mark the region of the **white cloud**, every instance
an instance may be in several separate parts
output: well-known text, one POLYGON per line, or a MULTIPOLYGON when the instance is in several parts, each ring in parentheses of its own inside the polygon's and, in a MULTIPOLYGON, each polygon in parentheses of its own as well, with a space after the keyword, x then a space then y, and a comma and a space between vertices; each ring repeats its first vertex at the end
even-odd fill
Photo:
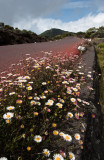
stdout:
POLYGON ((78 1, 69 1, 69 3, 65 4, 63 8, 68 9, 82 8, 85 8, 93 6, 92 5, 92 1, 89 1, 89 0, 85 2, 86 1, 80 1, 82 0, 78 1))
POLYGON ((0 0, 0 21, 10 25, 18 20, 22 19, 26 19, 29 16, 33 18, 37 18, 41 17, 46 16, 53 13, 61 8, 66 4, 68 0, 0 0))
POLYGON ((90 28, 93 27, 99 27, 104 25, 104 13, 97 13, 99 14, 95 15, 90 14, 85 17, 82 18, 76 21, 66 22, 62 22, 61 20, 57 20, 50 18, 44 18, 46 19, 41 18, 33 19, 29 18, 18 22, 19 23, 14 23, 13 27, 19 27, 17 28, 31 30, 37 33, 38 34, 42 33, 42 32, 51 28, 57 28, 72 32, 85 31, 90 28))

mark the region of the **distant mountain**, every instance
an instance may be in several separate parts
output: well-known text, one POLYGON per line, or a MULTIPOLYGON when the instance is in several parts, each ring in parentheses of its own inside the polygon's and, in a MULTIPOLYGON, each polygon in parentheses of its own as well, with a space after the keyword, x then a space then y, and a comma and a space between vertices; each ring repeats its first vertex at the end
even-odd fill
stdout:
POLYGON ((53 28, 49 30, 47 30, 39 35, 42 37, 45 37, 52 38, 56 36, 69 33, 68 31, 60 30, 62 29, 53 28))

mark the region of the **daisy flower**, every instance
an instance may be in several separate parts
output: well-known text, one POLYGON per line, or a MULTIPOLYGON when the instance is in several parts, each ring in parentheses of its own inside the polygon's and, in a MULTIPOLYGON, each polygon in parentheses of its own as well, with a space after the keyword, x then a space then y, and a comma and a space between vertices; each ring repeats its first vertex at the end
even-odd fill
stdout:
POLYGON ((63 104, 59 103, 56 103, 56 107, 57 106, 60 108, 62 108, 63 104))
POLYGON ((47 157, 51 156, 50 155, 50 151, 47 149, 43 149, 43 154, 47 157))
POLYGON ((33 105, 37 104, 36 103, 36 101, 32 100, 31 100, 30 104, 33 105))
POLYGON ((22 100, 16 100, 17 105, 18 104, 21 104, 22 102, 22 100))
POLYGON ((7 110, 12 110, 16 108, 13 106, 9 106, 8 105, 7 110))
POLYGON ((66 102, 62 99, 58 100, 62 103, 64 103, 66 102))
POLYGON ((54 135, 58 135, 60 133, 56 130, 54 130, 53 133, 54 135))
POLYGON ((32 96, 29 96, 28 99, 31 100, 32 98, 32 96))
POLYGON ((8 125, 11 121, 11 119, 6 119, 6 121, 5 121, 8 125))
POLYGON ((58 125, 56 123, 52 123, 52 127, 56 127, 58 125))
POLYGON ((28 81, 24 79, 21 79, 17 82, 23 83, 24 81, 24 83, 28 81))
POLYGON ((63 81, 62 84, 70 84, 66 81, 63 81))
POLYGON ((38 116, 39 113, 38 112, 34 112, 34 116, 38 116))
POLYGON ((47 83, 46 82, 42 82, 42 85, 46 85, 47 83))
POLYGON ((36 102, 36 105, 40 106, 42 104, 40 102, 36 102))
POLYGON ((29 76, 25 76, 24 79, 30 79, 30 77, 29 76))
POLYGON ((61 132, 58 134, 62 137, 65 135, 63 134, 65 133, 61 132))
POLYGON ((46 90, 43 92, 47 94, 49 92, 46 90))
POLYGON ((5 157, 1 157, 0 160, 9 160, 5 157))
POLYGON ((15 94, 15 92, 12 92, 8 94, 10 95, 10 96, 15 94))
POLYGON ((31 147, 29 145, 27 148, 27 151, 30 151, 31 149, 31 147))
POLYGON ((39 143, 42 141, 42 137, 40 135, 36 135, 34 138, 34 142, 35 140, 38 144, 39 143))
POLYGON ((40 96, 41 99, 46 99, 46 96, 40 96))
POLYGON ((75 98, 71 98, 71 102, 74 102, 72 103, 76 102, 76 99, 75 98))
POLYGON ((71 152, 69 152, 69 156, 70 160, 75 160, 75 155, 71 152))
POLYGON ((50 69, 50 66, 47 66, 46 69, 50 69))
POLYGON ((80 134, 76 133, 74 136, 76 140, 80 140, 80 134))
POLYGON ((67 91, 67 94, 71 94, 72 92, 69 88, 67 91))
POLYGON ((14 113, 10 112, 8 112, 4 114, 3 117, 5 119, 11 119, 14 115, 14 113))
POLYGON ((73 91, 77 92, 79 90, 77 88, 73 88, 73 91))
POLYGON ((28 86, 30 87, 26 87, 27 90, 32 90, 32 86, 28 86))
POLYGON ((88 73, 87 77, 91 78, 91 75, 89 74, 88 73))
POLYGON ((67 115, 68 117, 73 118, 73 114, 70 112, 68 112, 67 115))
POLYGON ((54 154, 53 159, 54 160, 64 160, 64 158, 59 154, 54 154))
POLYGON ((49 99, 48 102, 45 103, 45 105, 47 105, 52 106, 54 102, 53 100, 49 99))
POLYGON ((76 99, 78 100, 76 101, 81 102, 81 99, 79 98, 76 99))
POLYGON ((72 137, 70 135, 66 134, 65 133, 63 137, 64 139, 65 140, 69 142, 73 141, 72 140, 72 137))
POLYGON ((38 101, 39 100, 41 99, 38 97, 34 97, 34 99, 38 101))
POLYGON ((0 88, 0 92, 4 91, 2 90, 4 89, 0 88))

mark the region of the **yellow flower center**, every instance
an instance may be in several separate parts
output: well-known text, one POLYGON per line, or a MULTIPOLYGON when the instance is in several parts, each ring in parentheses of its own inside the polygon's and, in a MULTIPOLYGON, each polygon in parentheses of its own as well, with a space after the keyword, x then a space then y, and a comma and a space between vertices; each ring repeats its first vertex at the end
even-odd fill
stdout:
POLYGON ((46 151, 45 150, 44 154, 48 155, 48 152, 46 151))
POLYGON ((36 112, 34 112, 34 115, 37 116, 39 114, 36 112))
POLYGON ((58 156, 56 159, 57 160, 61 160, 58 156))
POLYGON ((10 118, 10 115, 6 115, 6 118, 10 118))
POLYGON ((9 110, 12 110, 12 107, 9 107, 9 110))
POLYGON ((36 140, 39 141, 41 139, 37 137, 36 140))
POLYGON ((78 135, 75 136, 77 140, 79 137, 78 135))
POLYGON ((6 120, 6 123, 10 123, 10 120, 6 120))
POLYGON ((56 124, 54 123, 51 125, 54 127, 56 127, 56 124))
POLYGON ((31 147, 27 147, 27 150, 30 151, 31 149, 31 147))
POLYGON ((69 136, 65 136, 66 140, 69 140, 70 139, 69 136))
POLYGON ((57 131, 53 131, 53 132, 54 135, 58 135, 58 132, 57 131))
POLYGON ((70 154, 69 157, 72 158, 74 157, 70 154))

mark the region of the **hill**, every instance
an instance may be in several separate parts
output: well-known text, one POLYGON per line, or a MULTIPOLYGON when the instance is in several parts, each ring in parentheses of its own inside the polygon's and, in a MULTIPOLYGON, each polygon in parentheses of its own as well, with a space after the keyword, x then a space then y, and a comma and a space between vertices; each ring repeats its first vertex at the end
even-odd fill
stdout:
POLYGON ((61 29, 53 28, 49 30, 47 30, 39 35, 42 37, 45 37, 52 38, 59 35, 68 34, 70 32, 62 30, 61 29))
POLYGON ((14 29, 14 28, 8 25, 4 25, 4 23, 0 23, 0 46, 5 45, 20 44, 28 43, 41 42, 46 41, 48 40, 39 36, 35 33, 31 31, 24 30, 20 30, 17 28, 14 29))

